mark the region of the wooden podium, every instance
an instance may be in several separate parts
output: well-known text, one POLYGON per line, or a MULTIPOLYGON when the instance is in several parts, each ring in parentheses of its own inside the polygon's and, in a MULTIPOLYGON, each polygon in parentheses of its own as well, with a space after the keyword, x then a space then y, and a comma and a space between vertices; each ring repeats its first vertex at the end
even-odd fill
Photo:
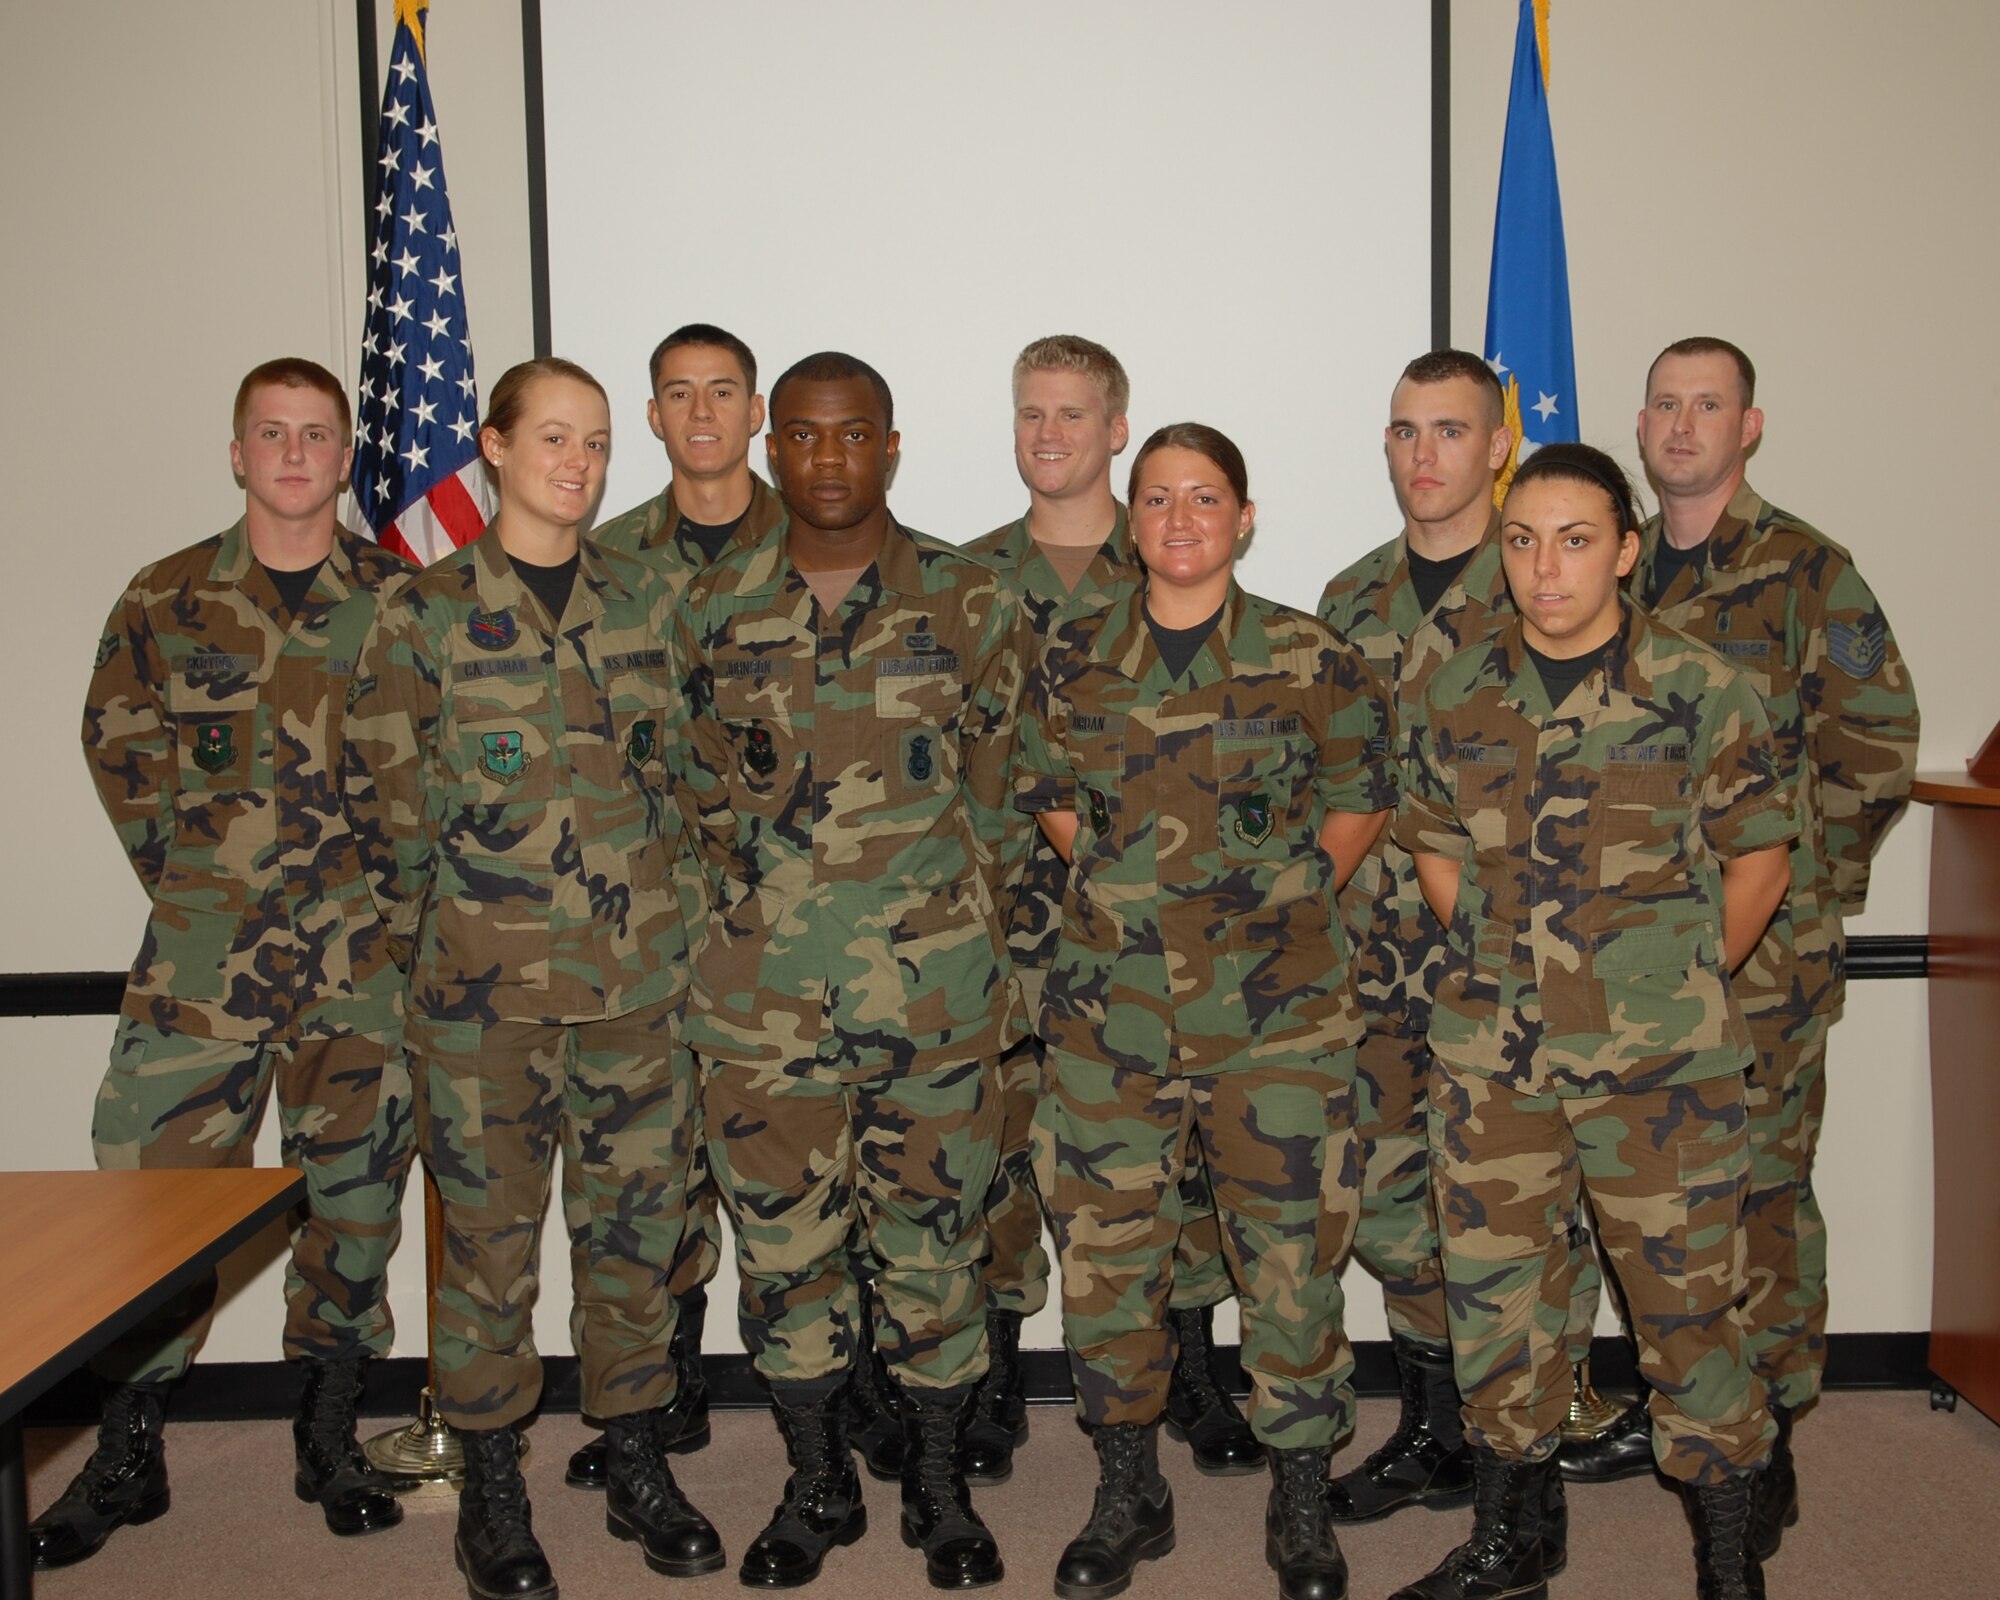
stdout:
MULTIPOLYGON (((1934 1262, 1929 1367, 1937 1379, 2000 1422, 2000 932, 2000 770, 1994 770, 1998 730, 1969 772, 1919 773, 1911 797, 1933 807, 1929 928, 1929 1026, 1934 1135, 1934 1262)), ((1948 1391, 1934 1391, 1934 1404, 1949 1403, 1948 1391)))

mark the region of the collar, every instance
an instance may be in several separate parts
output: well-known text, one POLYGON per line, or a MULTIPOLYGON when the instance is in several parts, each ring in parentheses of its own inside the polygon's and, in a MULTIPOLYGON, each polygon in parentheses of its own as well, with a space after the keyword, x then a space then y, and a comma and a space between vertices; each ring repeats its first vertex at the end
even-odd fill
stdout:
MULTIPOLYGON (((239 519, 222 533, 208 573, 212 582, 238 586, 254 579, 270 590, 268 600, 277 600, 276 588, 264 574, 248 538, 247 517, 239 519)), ((348 541, 355 537, 336 524, 329 551, 320 566, 308 594, 336 602, 349 598, 356 570, 348 541)))
MULTIPOLYGON (((1103 562, 1114 576, 1138 575, 1139 563, 1131 538, 1128 513, 1124 504, 1114 501, 1114 522, 1110 533, 1098 548, 1093 563, 1103 562)), ((1024 565, 1042 552, 1044 547, 1035 541, 1029 528, 1029 517, 1025 514, 1006 529, 994 556, 1017 565, 1024 565)))
MULTIPOLYGON (((915 536, 892 517, 881 549, 856 582, 856 590, 871 583, 882 592, 921 597, 928 590, 915 536)), ((746 562, 743 580, 734 591, 746 595, 768 595, 787 588, 810 592, 805 579, 791 563, 784 533, 789 521, 782 517, 770 536, 755 544, 746 562)))
MULTIPOLYGON (((470 548, 475 587, 483 611, 494 612, 511 609, 520 612, 545 633, 554 635, 561 619, 549 619, 538 597, 520 580, 500 542, 496 524, 489 524, 470 548)), ((579 539, 578 579, 566 613, 583 622, 602 616, 605 598, 624 598, 629 593, 590 539, 579 539)))
MULTIPOLYGON (((1546 705, 1546 692, 1527 652, 1524 620, 1517 611, 1490 641, 1484 674, 1502 686, 1502 698, 1519 713, 1533 717, 1554 711, 1546 705)), ((1631 693, 1639 675, 1635 659, 1650 630, 1644 612, 1622 592, 1618 594, 1622 625, 1612 637, 1602 658, 1597 705, 1607 705, 1611 693, 1631 693)))
MULTIPOLYGON (((789 515, 781 496, 753 470, 751 498, 731 537, 716 557, 719 562, 761 543, 775 529, 785 524, 789 515)), ((641 546, 646 549, 672 538, 681 555, 696 567, 706 563, 700 548, 678 536, 682 516, 671 481, 655 502, 657 518, 641 546)))
POLYGON ((1268 668, 1271 663, 1269 642, 1251 598, 1232 578, 1219 620, 1182 679, 1169 679, 1146 617, 1144 584, 1110 610, 1099 633, 1091 656, 1133 682, 1156 688, 1162 694, 1187 692, 1229 680, 1237 667, 1268 668))

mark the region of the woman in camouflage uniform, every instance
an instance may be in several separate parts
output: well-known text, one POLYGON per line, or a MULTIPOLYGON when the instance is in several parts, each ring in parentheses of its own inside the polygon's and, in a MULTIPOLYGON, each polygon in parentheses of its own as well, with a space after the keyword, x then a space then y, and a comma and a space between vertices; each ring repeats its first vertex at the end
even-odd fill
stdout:
POLYGON ((1251 1425, 1273 1460, 1266 1552, 1288 1600, 1329 1600, 1345 1592, 1345 1569, 1324 1499, 1330 1450, 1352 1424, 1351 1354, 1344 1335, 1338 1272, 1357 1220, 1359 1167, 1353 1131, 1353 1059, 1363 1026, 1330 910, 1337 881, 1367 851, 1394 800, 1386 696, 1360 655, 1313 617, 1247 594, 1233 580, 1234 559, 1255 520, 1240 452, 1213 428, 1181 423, 1152 435, 1131 470, 1130 526, 1148 577, 1133 596, 1058 629, 1030 689, 1016 796, 1073 866, 1060 940, 1047 980, 1040 1029, 1049 1046, 1035 1157, 1062 1258, 1065 1330, 1083 1418, 1092 1428, 1102 1476, 1090 1519, 1057 1567, 1057 1594, 1087 1600, 1122 1590, 1136 1561, 1164 1554, 1174 1542, 1172 1498, 1158 1469, 1156 1430, 1173 1364, 1166 1324, 1184 1147, 1191 1127, 1209 1166, 1229 1269, 1240 1284, 1251 1425))
POLYGON ((1652 621, 1620 591, 1640 552, 1630 488, 1610 457, 1582 445, 1542 448, 1518 472, 1503 508, 1499 542, 1516 612, 1440 666, 1410 705, 1403 804, 1393 829, 1449 939, 1433 1002, 1429 1134, 1455 1369, 1477 1481, 1472 1537, 1396 1600, 1542 1595, 1565 1556, 1566 1517, 1555 1455, 1572 1385, 1564 1338, 1574 1269, 1564 1224, 1586 1193, 1626 1294, 1652 1400, 1654 1454, 1663 1472, 1682 1485, 1696 1530, 1700 1593, 1708 1600, 1762 1600, 1763 1580, 1745 1539, 1753 1482, 1775 1436, 1744 1340, 1742 1207, 1750 1172, 1744 1082, 1752 1047, 1728 975, 1754 947, 1785 887, 1796 813, 1761 701, 1750 682, 1709 649, 1652 621))
POLYGON ((671 695, 663 638, 674 595, 656 571, 578 538, 601 487, 610 438, 607 401, 599 384, 574 363, 549 358, 513 368, 496 384, 479 446, 499 488, 499 509, 482 536, 415 577, 376 623, 350 703, 344 788, 363 858, 409 984, 407 1034, 416 1086, 417 1139, 443 1199, 445 1239, 434 1348, 442 1413, 462 1434, 468 1463, 455 1552, 476 1600, 555 1595, 554 1581, 532 1530, 513 1426, 537 1404, 542 1376, 530 1333, 541 1225, 558 1150, 572 1247, 574 1336, 588 1412, 606 1418, 609 1531, 639 1544, 654 1570, 688 1577, 723 1565, 721 1541, 673 1485, 660 1432, 675 1388, 667 1275, 683 1231, 694 1083, 668 1035, 687 943, 671 867, 679 825, 662 777, 661 739, 671 695))

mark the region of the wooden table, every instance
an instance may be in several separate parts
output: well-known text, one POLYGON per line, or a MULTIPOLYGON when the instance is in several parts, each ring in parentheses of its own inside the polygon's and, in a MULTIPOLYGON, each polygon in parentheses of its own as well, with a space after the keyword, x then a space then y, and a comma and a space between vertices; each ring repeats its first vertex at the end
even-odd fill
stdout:
POLYGON ((20 1413, 33 1398, 200 1277, 270 1220, 304 1197, 304 1178, 291 1168, 204 1171, 0 1173, 0 1600, 28 1600, 32 1583, 27 1535, 26 1480, 20 1413))
POLYGON ((1990 1417, 2000 1422, 2000 1165, 1993 1148, 2000 1125, 2000 787, 1960 772, 1919 773, 1912 798, 1932 806, 1928 997, 1934 1137, 1934 1263, 1929 1363, 1932 1373, 1990 1417))

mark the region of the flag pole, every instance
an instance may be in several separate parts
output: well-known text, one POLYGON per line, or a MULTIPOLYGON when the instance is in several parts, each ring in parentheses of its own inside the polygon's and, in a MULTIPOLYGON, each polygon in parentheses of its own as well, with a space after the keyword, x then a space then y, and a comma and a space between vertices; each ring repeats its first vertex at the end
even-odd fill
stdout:
MULTIPOLYGON (((352 504, 366 535, 422 564, 477 537, 487 520, 488 488, 474 443, 478 411, 460 253, 446 193, 442 147, 427 76, 427 0, 394 0, 395 32, 385 69, 367 222, 371 248, 357 399, 352 504)), ((363 1449, 400 1494, 463 1483, 463 1443, 437 1410, 437 1299, 444 1257, 442 1200, 428 1166, 423 1169, 427 1371, 414 1422, 368 1439, 363 1449)), ((358 6, 364 62, 373 62, 374 6, 358 6)))

